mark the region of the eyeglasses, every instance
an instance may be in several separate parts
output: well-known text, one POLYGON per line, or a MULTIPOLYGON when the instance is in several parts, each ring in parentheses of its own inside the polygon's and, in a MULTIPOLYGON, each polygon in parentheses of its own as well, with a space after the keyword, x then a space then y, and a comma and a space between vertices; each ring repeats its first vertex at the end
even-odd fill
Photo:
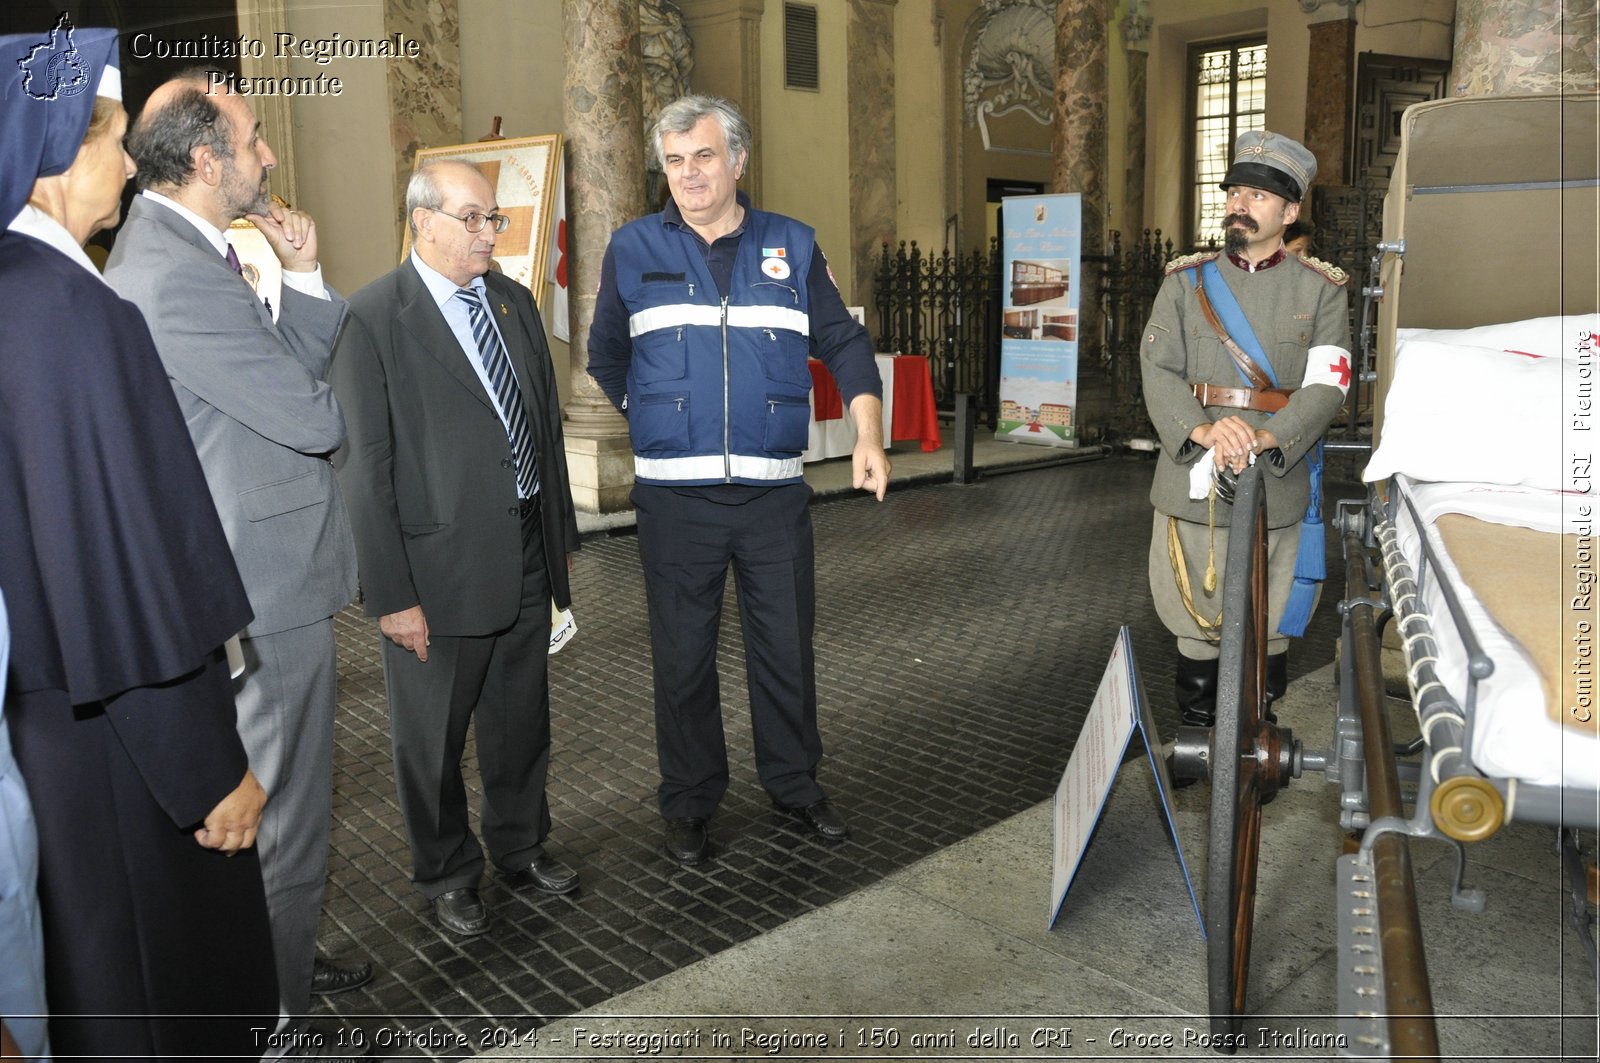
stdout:
POLYGON ((495 234, 504 233, 509 226, 510 220, 509 216, 500 213, 486 214, 474 211, 470 211, 464 215, 455 215, 438 208, 429 209, 453 218, 462 222, 469 233, 477 233, 482 231, 487 223, 492 223, 495 234))

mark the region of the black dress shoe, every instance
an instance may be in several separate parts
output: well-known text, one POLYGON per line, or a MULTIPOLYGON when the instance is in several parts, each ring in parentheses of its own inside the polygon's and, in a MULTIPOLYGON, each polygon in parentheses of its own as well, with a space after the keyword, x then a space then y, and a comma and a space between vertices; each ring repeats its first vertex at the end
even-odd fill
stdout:
POLYGON ((326 995, 337 994, 356 989, 368 983, 373 977, 372 965, 368 962, 349 965, 338 965, 319 956, 314 959, 313 973, 310 988, 311 994, 326 995))
POLYGON ((665 851, 670 858, 685 866, 694 866, 706 861, 709 849, 709 838, 705 818, 687 817, 666 820, 665 851))
POLYGON ((372 1045, 364 1042, 359 1048, 351 1045, 353 1038, 329 1027, 308 1024, 292 1032, 275 1035, 284 1046, 283 1059, 354 1060, 369 1057, 372 1053, 372 1045))
POLYGON ((779 810, 798 817, 818 836, 829 841, 839 841, 848 837, 848 828, 841 814, 835 810, 828 799, 824 798, 806 806, 792 806, 778 805, 779 810))
POLYGON ((543 892, 558 895, 570 893, 578 889, 580 882, 577 872, 566 864, 549 856, 541 856, 530 864, 514 872, 505 873, 508 884, 515 888, 531 886, 543 892))
POLYGON ((445 929, 458 936, 473 937, 485 933, 489 927, 488 915, 476 889, 471 887, 463 887, 441 894, 433 899, 433 910, 438 923, 445 929))

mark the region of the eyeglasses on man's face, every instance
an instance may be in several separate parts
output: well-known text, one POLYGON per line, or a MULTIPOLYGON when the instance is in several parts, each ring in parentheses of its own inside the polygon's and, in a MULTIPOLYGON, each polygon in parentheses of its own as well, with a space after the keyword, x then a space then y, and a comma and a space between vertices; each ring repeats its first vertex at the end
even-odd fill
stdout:
POLYGON ((469 233, 477 233, 482 231, 486 224, 492 223, 495 234, 504 233, 509 226, 510 218, 506 215, 497 212, 492 214, 485 214, 475 211, 470 211, 462 215, 455 215, 441 209, 429 207, 429 209, 455 219, 462 222, 469 233))

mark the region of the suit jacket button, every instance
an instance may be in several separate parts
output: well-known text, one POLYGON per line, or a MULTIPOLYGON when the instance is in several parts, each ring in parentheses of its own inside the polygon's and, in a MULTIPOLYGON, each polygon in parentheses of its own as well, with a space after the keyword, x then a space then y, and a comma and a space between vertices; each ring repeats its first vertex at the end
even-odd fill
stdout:
POLYGON ((519 512, 518 507, 514 506, 508 508, 508 515, 517 516, 519 512))
POLYGON ((501 463, 501 467, 509 469, 514 465, 511 459, 503 459, 501 463))

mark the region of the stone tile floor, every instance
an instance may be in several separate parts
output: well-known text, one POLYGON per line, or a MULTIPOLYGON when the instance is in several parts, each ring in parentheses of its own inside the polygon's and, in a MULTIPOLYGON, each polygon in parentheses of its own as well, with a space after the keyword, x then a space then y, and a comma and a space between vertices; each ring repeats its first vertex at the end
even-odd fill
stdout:
MULTIPOLYGON (((892 492, 881 506, 861 496, 815 504, 818 616, 816 647, 821 724, 828 752, 819 777, 853 824, 852 839, 829 847, 771 809, 753 771, 736 602, 730 593, 719 656, 732 775, 729 793, 712 826, 716 858, 700 869, 680 869, 660 852, 647 626, 635 539, 624 533, 586 539, 573 574, 579 637, 552 661, 552 851, 581 871, 584 887, 568 898, 513 892, 490 875, 482 886, 494 923, 490 934, 463 943, 438 930, 408 879, 408 850, 394 792, 383 682, 375 631, 353 608, 337 617, 341 691, 336 731, 334 825, 322 944, 330 955, 371 958, 379 974, 366 988, 323 1001, 322 1007, 395 1055, 461 1059, 472 1052, 436 1047, 495 1025, 537 1025, 579 1011, 781 925, 1037 803, 1052 793, 1121 623, 1133 626, 1136 652, 1163 730, 1177 722, 1166 691, 1174 652, 1147 602, 1148 488, 1152 464, 1122 455, 1102 461, 892 492)), ((1296 676, 1331 660, 1337 618, 1324 607, 1291 670, 1296 676)), ((469 744, 468 784, 477 782, 469 744)))

